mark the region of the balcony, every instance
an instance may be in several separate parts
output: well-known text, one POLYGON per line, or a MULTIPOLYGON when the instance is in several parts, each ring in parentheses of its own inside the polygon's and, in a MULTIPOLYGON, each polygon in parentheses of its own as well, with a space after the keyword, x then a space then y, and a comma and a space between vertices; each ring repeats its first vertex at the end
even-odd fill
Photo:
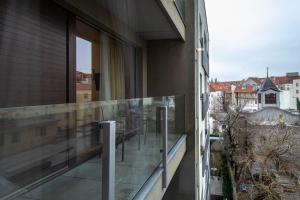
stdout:
POLYGON ((209 97, 210 97, 209 93, 204 93, 200 95, 202 96, 201 97, 202 113, 202 120, 204 120, 207 114, 207 113, 209 106, 209 97))
POLYGON ((0 147, 1 151, 0 158, 1 173, 0 180, 0 198, 7 199, 99 199, 106 199, 103 195, 112 195, 108 199, 135 199, 157 199, 162 198, 164 190, 168 185, 186 150, 185 144, 184 127, 175 125, 175 122, 184 122, 184 96, 170 96, 164 97, 94 102, 75 104, 63 104, 0 109, 0 121, 1 139, 0 147), (100 124, 109 121, 116 125, 114 133, 105 131, 100 124), (110 143, 110 152, 106 149, 110 143))
POLYGON ((185 7, 184 9, 185 3, 184 5, 184 0, 174 0, 174 3, 178 12, 179 13, 182 20, 184 23, 185 13, 185 9, 184 11, 185 7))
POLYGON ((179 0, 175 2, 168 0, 160 0, 156 1, 150 0, 142 0, 144 1, 136 0, 125 1, 113 0, 89 0, 88 2, 83 0, 64 0, 60 1, 56 0, 56 2, 72 11, 82 18, 87 19, 105 30, 105 31, 114 33, 133 41, 137 41, 136 34, 146 40, 169 39, 181 39, 185 40, 185 27, 183 18, 184 8, 183 1, 179 0))

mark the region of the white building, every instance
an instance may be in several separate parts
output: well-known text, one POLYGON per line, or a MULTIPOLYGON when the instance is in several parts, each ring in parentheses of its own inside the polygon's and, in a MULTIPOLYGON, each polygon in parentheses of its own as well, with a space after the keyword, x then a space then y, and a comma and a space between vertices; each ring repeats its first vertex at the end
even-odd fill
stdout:
MULTIPOLYGON (((285 80, 277 81, 278 83, 277 85, 281 92, 280 93, 280 107, 281 109, 290 110, 296 110, 297 108, 297 98, 299 98, 300 100, 300 78, 298 73, 287 73, 286 79, 285 80)), ((280 79, 278 77, 274 79, 276 80, 280 79)))
POLYGON ((291 94, 291 109, 297 109, 297 97, 300 101, 300 78, 298 79, 294 79, 293 82, 291 90, 290 88, 291 94))
POLYGON ((224 104, 224 92, 222 91, 210 91, 210 106, 209 104, 210 111, 215 112, 219 112, 223 110, 224 104))

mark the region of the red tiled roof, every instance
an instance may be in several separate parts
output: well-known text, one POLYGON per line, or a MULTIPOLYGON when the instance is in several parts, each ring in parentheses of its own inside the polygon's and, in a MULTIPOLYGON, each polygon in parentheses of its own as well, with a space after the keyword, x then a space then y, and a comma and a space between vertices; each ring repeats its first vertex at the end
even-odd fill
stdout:
POLYGON ((290 77, 284 76, 282 77, 271 77, 271 80, 277 85, 286 84, 290 84, 294 81, 292 80, 299 79, 300 79, 300 76, 296 76, 290 77))
POLYGON ((235 88, 235 92, 238 93, 255 93, 256 92, 253 87, 254 86, 248 85, 246 87, 238 86, 235 88))
POLYGON ((227 92, 225 91, 230 90, 230 87, 231 85, 225 82, 220 82, 216 83, 210 83, 209 85, 211 93, 212 92, 220 91, 227 92))
POLYGON ((255 82, 255 83, 259 85, 262 84, 262 83, 265 78, 251 77, 248 78, 251 79, 255 82))
MULTIPOLYGON (((217 82, 215 83, 213 82, 209 84, 210 90, 212 92, 218 91, 222 91, 226 93, 231 93, 231 85, 235 85, 236 87, 235 92, 242 93, 252 93, 256 92, 252 85, 248 85, 243 88, 242 85, 243 81, 227 81, 225 82, 217 82)), ((276 84, 274 85, 288 84, 293 82, 293 80, 298 79, 300 79, 300 76, 295 76, 291 77, 285 76, 279 76, 275 77, 270 77, 270 79, 276 84)), ((266 78, 253 77, 249 77, 249 79, 251 79, 255 82, 256 82, 258 86, 261 86, 264 81, 266 78)))
MULTIPOLYGON (((275 77, 270 77, 271 80, 277 85, 287 84, 291 84, 295 79, 300 79, 300 76, 295 76, 291 77, 285 76, 279 76, 275 77)), ((259 85, 260 85, 264 82, 265 78, 251 77, 248 78, 251 79, 259 85)))

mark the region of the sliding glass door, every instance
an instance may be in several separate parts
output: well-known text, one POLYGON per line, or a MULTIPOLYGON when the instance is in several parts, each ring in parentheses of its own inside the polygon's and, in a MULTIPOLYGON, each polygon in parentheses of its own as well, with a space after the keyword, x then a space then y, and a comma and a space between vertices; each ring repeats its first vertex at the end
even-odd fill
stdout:
POLYGON ((77 19, 76 30, 77 34, 76 43, 76 102, 78 103, 83 102, 105 100, 111 100, 135 98, 141 95, 141 93, 137 88, 138 84, 140 89, 142 72, 141 65, 141 51, 134 47, 112 37, 107 34, 92 27, 78 20, 77 19))

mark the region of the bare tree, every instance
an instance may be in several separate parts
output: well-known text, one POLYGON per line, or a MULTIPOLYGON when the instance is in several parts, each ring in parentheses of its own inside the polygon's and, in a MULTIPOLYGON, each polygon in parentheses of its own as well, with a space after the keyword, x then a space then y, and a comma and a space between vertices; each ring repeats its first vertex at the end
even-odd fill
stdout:
POLYGON ((233 156, 233 160, 238 170, 235 176, 237 183, 241 181, 250 183, 248 184, 252 186, 251 198, 245 198, 244 194, 243 199, 285 199, 285 191, 294 192, 299 192, 299 187, 293 176, 299 169, 299 167, 295 161, 297 157, 296 152, 297 146, 295 136, 296 138, 296 130, 292 127, 283 127, 279 125, 274 126, 256 126, 256 129, 247 127, 247 132, 252 138, 246 137, 245 141, 249 141, 254 145, 245 145, 246 150, 239 149, 240 153, 247 152, 240 156, 233 156), (259 170, 259 172, 254 173, 254 164, 259 170), (282 181, 279 177, 285 177, 288 181, 282 181))

